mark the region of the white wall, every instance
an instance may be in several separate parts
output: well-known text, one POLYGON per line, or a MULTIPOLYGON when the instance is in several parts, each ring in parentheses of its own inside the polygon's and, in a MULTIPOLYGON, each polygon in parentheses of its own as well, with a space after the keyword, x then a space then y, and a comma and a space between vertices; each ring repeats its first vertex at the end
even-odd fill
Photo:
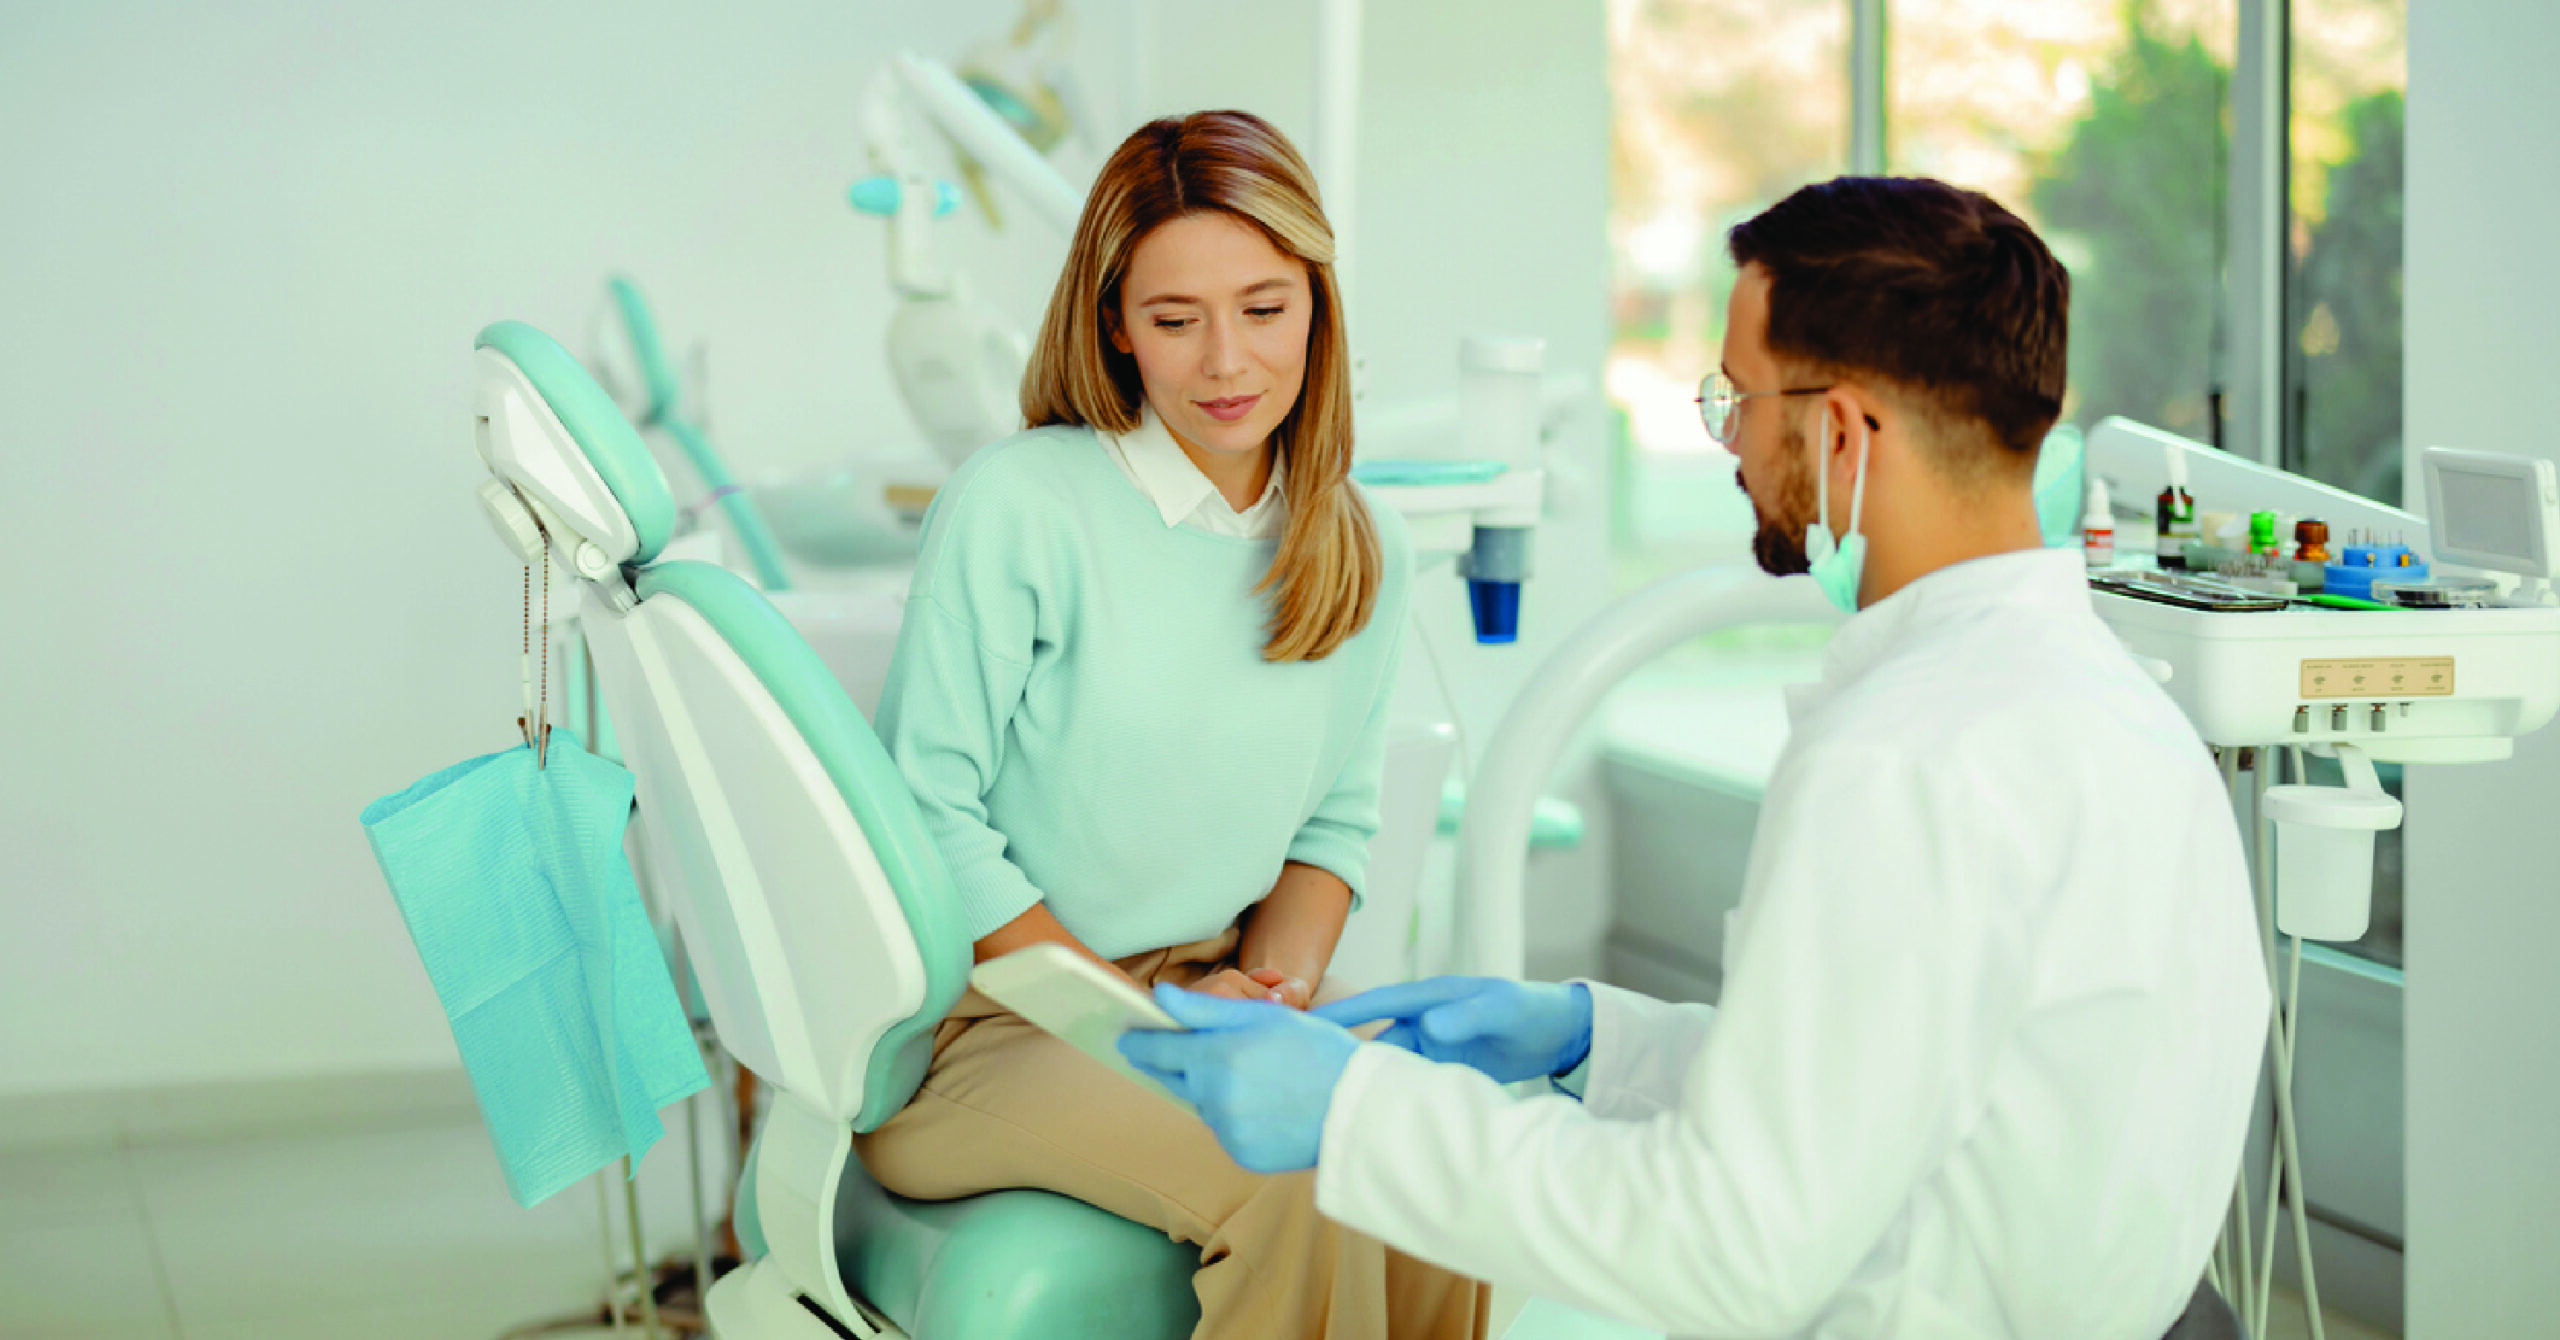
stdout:
MULTIPOLYGON (((0 677, 0 1096, 451 1065, 451 1041, 355 821, 364 803, 439 765, 509 742, 518 579, 473 511, 466 417, 469 336, 502 315, 532 320, 578 347, 606 272, 637 275, 675 342, 710 341, 715 429, 741 473, 790 473, 912 438, 883 370, 879 231, 843 207, 843 186, 863 168, 853 109, 879 57, 899 45, 949 57, 1012 21, 1010 0, 736 7, 647 4, 336 6, 266 2, 212 8, 113 2, 0 10, 0 304, 12 334, 0 373, 17 579, 0 677)), ((1548 334, 1556 363, 1598 374, 1604 333, 1606 105, 1599 7, 1435 1, 1371 6, 1360 319, 1381 396, 1450 390, 1458 333, 1488 327, 1548 334)), ((1078 68, 1103 141, 1072 155, 1085 171, 1141 114, 1215 104, 1257 107, 1303 135, 1311 32, 1294 7, 1082 0, 1078 68)), ((987 298, 1029 325, 1045 301, 1062 240, 992 240, 964 221, 957 239, 987 298)), ((1541 544, 1550 642, 1578 580, 1600 589, 1597 501, 1541 544)), ((1477 728, 1537 644, 1452 665, 1477 728)), ((1599 462, 1597 415, 1575 449, 1599 462)))
MULTIPOLYGON (((2411 768, 2407 782, 2407 1321, 2413 1338, 2547 1334, 2560 1309, 2560 1274, 2552 1270, 2554 1195, 2560 1195, 2560 1142, 2552 1135, 2560 1101, 2560 997, 2551 983, 2560 925, 2560 729, 2522 740, 2512 762, 2474 767, 2411 768)), ((2435 0, 2410 6, 2406 306, 2408 479, 2420 480, 2414 452, 2430 444, 2488 448, 2560 458, 2560 443, 2541 422, 2560 303, 2560 180, 2549 171, 2548 132, 2560 122, 2560 95, 2548 59, 2560 46, 2560 8, 2495 0, 2435 0)))
MULTIPOLYGON (((0 302, 13 336, 1 367, 14 552, 34 565, 13 587, 0 809, 7 929, 0 943, 0 1093, 450 1063, 451 1043, 354 820, 365 802, 442 763, 508 743, 519 579, 472 510, 466 379, 472 332, 497 317, 526 318, 583 349, 585 323, 611 267, 639 277, 673 339, 711 338, 715 417, 742 467, 787 471, 909 433, 881 366, 881 230, 849 212, 843 189, 864 167, 852 114, 857 90, 893 43, 955 52, 1010 11, 974 6, 521 5, 470 0, 429 6, 10 6, 0 22, 0 302)), ((991 284, 1036 313, 1056 260, 992 250, 991 284)), ((1114 119, 1118 45, 1102 40, 1091 83, 1114 119)))

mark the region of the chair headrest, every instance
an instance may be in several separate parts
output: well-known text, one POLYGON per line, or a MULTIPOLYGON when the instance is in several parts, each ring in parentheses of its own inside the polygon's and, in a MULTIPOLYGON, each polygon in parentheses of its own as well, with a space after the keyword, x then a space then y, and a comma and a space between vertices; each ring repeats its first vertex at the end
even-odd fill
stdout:
POLYGON ((676 508, 662 473, 636 430, 585 368, 553 338, 522 322, 502 321, 486 327, 477 337, 475 409, 480 422, 479 449, 491 471, 549 511, 551 522, 564 525, 614 564, 651 562, 665 546, 674 528, 676 508))

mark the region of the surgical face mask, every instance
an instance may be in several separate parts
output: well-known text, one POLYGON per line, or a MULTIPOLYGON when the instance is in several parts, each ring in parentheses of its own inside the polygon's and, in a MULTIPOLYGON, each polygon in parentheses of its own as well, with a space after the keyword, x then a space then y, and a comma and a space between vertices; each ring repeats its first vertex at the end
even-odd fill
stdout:
POLYGON ((1847 536, 1835 540, 1828 524, 1827 459, 1833 420, 1830 410, 1825 407, 1822 431, 1815 448, 1816 514, 1804 537, 1807 569, 1829 600, 1843 612, 1855 614, 1859 608, 1858 595, 1867 545, 1861 526, 1865 473, 1872 433, 1862 424, 1847 536))
POLYGON ((2084 479, 2085 442, 2079 427, 2065 422, 2051 431, 2041 444, 2033 474, 2032 490, 2042 538, 2047 548, 2079 545, 2079 525, 2086 498, 2084 479))

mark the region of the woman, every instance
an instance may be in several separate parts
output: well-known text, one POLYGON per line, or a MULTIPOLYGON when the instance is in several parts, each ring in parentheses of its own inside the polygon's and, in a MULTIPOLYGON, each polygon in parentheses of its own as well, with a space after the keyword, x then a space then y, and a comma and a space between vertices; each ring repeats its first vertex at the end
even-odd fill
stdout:
MULTIPOLYGON (((1410 553, 1397 518, 1368 507, 1352 482, 1348 356, 1330 262, 1334 245, 1305 162, 1274 128, 1244 112, 1211 112, 1150 123, 1119 146, 1090 193, 1022 388, 1027 431, 977 452, 936 497, 877 723, 947 860, 981 961, 1039 942, 1062 943, 1133 979, 1305 1008, 1314 998, 1362 882, 1377 811, 1385 718, 1407 606, 1410 553)), ((1342 1230, 1314 1212, 1312 1176, 1261 1178, 1228 1161, 1205 1126, 972 992, 938 1030, 932 1067, 914 1103, 857 1146, 881 1184, 909 1198, 944 1199, 1026 1185, 1073 1196, 1201 1247, 1199 1337, 1482 1336, 1482 1287, 1342 1230)))

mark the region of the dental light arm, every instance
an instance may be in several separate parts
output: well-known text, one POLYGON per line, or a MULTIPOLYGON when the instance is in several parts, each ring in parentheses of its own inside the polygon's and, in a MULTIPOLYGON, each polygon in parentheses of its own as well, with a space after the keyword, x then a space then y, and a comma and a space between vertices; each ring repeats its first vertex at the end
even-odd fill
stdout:
POLYGON ((1082 206, 1082 194, 944 64, 911 53, 900 53, 873 83, 864 98, 865 141, 876 175, 855 185, 852 200, 857 208, 890 220, 892 283, 909 296, 945 296, 953 290, 952 276, 937 264, 927 240, 929 223, 955 211, 959 195, 950 183, 926 177, 914 159, 900 112, 901 101, 913 104, 966 155, 1004 183, 1034 215, 1060 234, 1071 233, 1082 206))
POLYGON ((850 196, 855 208, 889 220, 891 283, 901 299, 889 325, 888 350, 892 372, 910 412, 939 454, 954 464, 1018 426, 1018 384, 1028 360, 1028 344, 1021 332, 969 297, 958 277, 934 255, 928 234, 933 221, 954 211, 958 197, 951 184, 926 177, 913 158, 902 125, 901 102, 912 102, 969 157, 1006 184, 1039 217, 1063 234, 1072 230, 1083 200, 1067 180, 944 65, 912 54, 900 54, 870 86, 864 104, 864 131, 876 175, 855 184, 850 196))
POLYGON ((1575 631, 1531 679, 1503 718, 1471 786, 1461 837, 1461 972, 1516 979, 1525 972, 1524 877, 1535 805, 1564 749, 1602 697, 1638 668, 1675 645, 1720 628, 1767 623, 1836 623, 1841 618, 1806 581, 1743 579, 1710 571, 1681 574, 1656 583, 1604 610, 1575 631))
POLYGON ((904 52, 892 62, 900 84, 945 134, 998 178, 1002 179, 1032 212, 1061 234, 1072 233, 1084 199, 1059 171, 1029 145, 944 64, 904 52))
POLYGON ((944 297, 952 287, 952 278, 938 263, 926 232, 931 222, 955 211, 959 199, 951 183, 926 177, 912 159, 900 109, 901 80, 892 67, 875 76, 865 93, 862 115, 865 143, 874 175, 855 183, 850 197, 855 209, 888 220, 891 284, 902 297, 944 297))

